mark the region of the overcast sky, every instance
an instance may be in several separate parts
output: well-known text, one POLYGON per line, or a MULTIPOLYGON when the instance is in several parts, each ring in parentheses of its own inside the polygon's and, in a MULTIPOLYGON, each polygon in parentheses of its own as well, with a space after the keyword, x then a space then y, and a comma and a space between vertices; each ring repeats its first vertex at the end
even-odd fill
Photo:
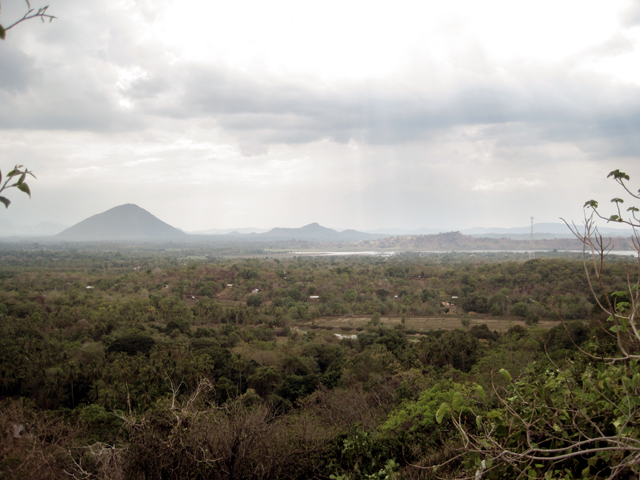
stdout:
MULTIPOLYGON (((530 215, 538 222, 557 222, 559 217, 581 221, 584 201, 595 198, 606 204, 614 196, 623 196, 605 176, 616 167, 631 174, 634 191, 640 187, 640 1, 545 1, 380 1, 51 0, 49 11, 59 18, 51 23, 27 22, 9 31, 0 48, 0 168, 4 173, 16 163, 27 165, 39 178, 30 183, 34 198, 11 191, 12 204, 0 217, 22 225, 53 221, 69 225, 123 203, 135 203, 174 226, 187 230, 246 227, 298 227, 314 222, 337 229, 511 227, 528 225, 530 215)), ((0 23, 6 26, 23 14, 26 4, 21 0, 2 0, 0 23)))

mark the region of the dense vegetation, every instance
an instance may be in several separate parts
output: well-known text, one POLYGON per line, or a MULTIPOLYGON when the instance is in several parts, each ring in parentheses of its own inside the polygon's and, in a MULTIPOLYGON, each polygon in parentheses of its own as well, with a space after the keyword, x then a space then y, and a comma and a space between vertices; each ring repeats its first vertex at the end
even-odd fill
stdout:
MULTIPOLYGON (((169 251, 115 250, 111 252, 6 248, 0 252, 0 379, 1 411, 0 478, 296 478, 460 478, 482 470, 485 478, 515 478, 520 474, 543 478, 606 478, 621 459, 619 451, 571 456, 555 461, 497 458, 488 454, 499 447, 518 451, 527 435, 536 435, 536 445, 561 445, 597 433, 626 427, 626 435, 638 438, 636 420, 623 420, 616 399, 629 398, 634 385, 624 383, 632 362, 598 366, 588 354, 614 356, 620 347, 601 325, 605 319, 596 302, 624 289, 629 265, 625 259, 609 262, 602 274, 607 293, 591 293, 581 260, 554 256, 532 260, 502 255, 399 255, 394 257, 225 259, 192 260, 169 251), (405 319, 440 316, 462 318, 467 328, 421 331, 405 328, 405 319), (368 322, 337 329, 326 320, 337 317, 366 317, 368 322), (524 413, 543 416, 540 421, 523 429, 516 421, 524 413), (576 410, 589 412, 579 425, 565 404, 570 395, 576 410), (491 332, 482 319, 503 318, 507 327, 491 332), (551 330, 535 327, 544 319, 558 321, 551 330), (608 407, 598 394, 606 384, 608 407), (599 374, 594 392, 587 384, 599 374)), ((620 307, 629 299, 618 293, 620 307)))

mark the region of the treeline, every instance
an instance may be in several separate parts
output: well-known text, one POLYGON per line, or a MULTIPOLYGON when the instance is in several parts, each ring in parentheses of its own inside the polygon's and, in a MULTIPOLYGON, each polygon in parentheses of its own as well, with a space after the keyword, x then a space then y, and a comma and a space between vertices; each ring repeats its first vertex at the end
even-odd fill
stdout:
MULTIPOLYGON (((601 327, 580 262, 557 259, 501 262, 449 256, 339 259, 313 258, 177 262, 167 258, 104 255, 92 262, 90 258, 55 260, 55 255, 45 254, 50 268, 41 268, 42 258, 23 256, 19 270, 9 263, 0 273, 0 393, 2 400, 0 459, 0 478, 295 478, 440 478, 474 473, 479 456, 458 457, 463 443, 453 419, 435 419, 441 405, 475 384, 487 394, 480 410, 491 411, 501 400, 496 394, 509 383, 495 373, 507 367, 513 377, 534 383, 541 373, 567 364, 582 372, 589 367, 578 347, 616 352, 616 344, 601 327), (547 331, 516 326, 501 334, 479 324, 467 329, 432 331, 414 338, 400 325, 391 329, 374 321, 344 340, 311 322, 326 315, 413 315, 446 314, 442 303, 455 297, 463 309, 494 315, 522 315, 535 322, 535 316, 552 316, 554 310, 575 319, 547 331), (446 464, 435 473, 429 466, 446 464)), ((614 292, 624 281, 625 262, 611 264, 606 278, 614 292)), ((567 466, 575 479, 589 465, 586 457, 567 466)), ((512 478, 513 468, 506 466, 486 478, 512 478)), ((471 433, 480 430, 466 413, 471 433)))

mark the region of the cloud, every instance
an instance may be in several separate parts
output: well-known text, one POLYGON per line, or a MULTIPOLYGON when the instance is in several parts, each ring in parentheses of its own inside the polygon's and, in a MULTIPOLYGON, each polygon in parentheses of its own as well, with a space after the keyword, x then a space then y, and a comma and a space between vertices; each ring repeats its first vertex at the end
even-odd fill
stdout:
POLYGON ((207 118, 213 120, 217 126, 237 136, 249 151, 264 152, 259 144, 308 143, 324 139, 347 143, 352 139, 369 144, 396 144, 429 139, 446 129, 467 125, 494 125, 518 123, 528 125, 531 131, 553 141, 581 141, 612 137, 632 137, 640 126, 640 88, 632 85, 615 85, 605 76, 590 72, 568 71, 559 66, 513 65, 509 75, 494 73, 471 81, 454 78, 447 87, 430 88, 427 76, 418 76, 402 82, 398 79, 325 85, 320 82, 296 82, 273 75, 255 75, 218 66, 185 64, 132 82, 130 89, 123 91, 137 113, 158 118, 207 118), (171 77, 171 84, 159 79, 171 77))
POLYGON ((574 61, 582 61, 586 59, 597 59, 623 55, 634 51, 635 47, 635 43, 629 38, 621 33, 618 33, 606 41, 597 45, 588 48, 579 53, 574 57, 574 61))
POLYGON ((153 163, 161 162, 163 160, 156 158, 144 158, 142 159, 124 162, 122 164, 123 166, 132 167, 144 165, 147 165, 153 163))
POLYGON ((428 141, 457 126, 527 124, 530 138, 593 143, 593 139, 610 139, 631 154, 640 122, 640 87, 613 83, 608 75, 582 69, 586 61, 633 52, 633 42, 621 33, 610 35, 608 40, 582 50, 565 62, 543 62, 533 59, 497 60, 469 35, 443 52, 422 53, 408 65, 380 78, 325 80, 313 74, 284 72, 256 64, 254 69, 237 68, 218 60, 194 60, 156 42, 148 29, 163 15, 149 1, 117 6, 101 0, 91 6, 77 1, 57 12, 62 19, 41 30, 24 30, 23 38, 40 38, 35 50, 27 40, 24 54, 15 48, 0 49, 0 62, 8 67, 0 72, 0 99, 5 107, 0 114, 0 128, 83 130, 98 132, 142 131, 164 122, 197 119, 207 121, 232 135, 244 153, 262 156, 272 144, 305 144, 327 139, 345 144, 352 140, 373 145, 397 145, 407 142, 428 141))
POLYGON ((541 181, 536 179, 532 180, 528 180, 521 177, 519 178, 506 178, 500 181, 481 181, 471 188, 474 191, 484 192, 501 191, 510 191, 526 188, 536 187, 542 185, 541 181))
POLYGON ((245 19, 250 8, 233 6, 233 21, 217 12, 228 7, 215 3, 193 10, 175 1, 171 16, 164 14, 166 3, 67 0, 54 7, 59 20, 47 25, 27 24, 0 45, 0 165, 22 163, 37 171, 33 202, 17 202, 4 214, 17 219, 31 207, 43 217, 74 214, 76 220, 123 202, 151 204, 182 228, 254 225, 301 225, 315 221, 348 229, 392 225, 462 228, 461 222, 515 222, 531 213, 552 220, 575 198, 589 198, 595 188, 588 178, 603 179, 608 171, 640 163, 640 79, 633 71, 637 30, 619 28, 616 9, 600 22, 593 12, 609 12, 611 7, 588 5, 579 20, 570 4, 553 7, 557 15, 549 16, 545 5, 534 12, 514 2, 452 2, 441 17, 439 7, 420 7, 425 15, 409 17, 420 2, 405 2, 395 10, 332 3, 316 10, 327 23, 321 23, 300 3, 257 4, 261 15, 245 19), (295 24, 279 15, 290 7, 304 16, 304 22, 295 24), (619 76, 612 62, 631 65, 628 78, 619 76), (340 35, 319 37, 334 21, 340 35), (376 21, 359 25, 361 14, 376 21))
POLYGON ((632 0, 631 4, 620 16, 622 25, 626 27, 633 27, 640 24, 640 1, 636 0, 632 0))
POLYGON ((135 36, 142 30, 140 20, 134 20, 131 9, 102 0, 89 4, 76 0, 71 0, 49 9, 58 19, 43 25, 36 21, 27 22, 14 29, 0 47, 0 98, 3 108, 0 112, 0 128, 9 129, 22 128, 39 129, 102 131, 125 131, 144 128, 146 125, 142 117, 129 109, 123 107, 117 85, 122 71, 128 67, 145 48, 135 36), (125 10, 114 17, 112 8, 125 10))
POLYGON ((0 64, 2 67, 0 70, 0 90, 13 93, 25 91, 39 72, 34 67, 34 60, 15 47, 8 46, 8 47, 0 49, 0 64))

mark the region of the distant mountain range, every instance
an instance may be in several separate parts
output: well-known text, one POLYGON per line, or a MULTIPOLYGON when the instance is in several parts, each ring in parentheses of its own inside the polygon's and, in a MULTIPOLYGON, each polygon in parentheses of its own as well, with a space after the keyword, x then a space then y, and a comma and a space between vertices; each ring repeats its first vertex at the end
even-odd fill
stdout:
POLYGON ((162 241, 194 241, 198 242, 210 240, 215 241, 242 241, 263 242, 296 240, 301 241, 345 243, 378 239, 385 236, 348 230, 341 232, 321 226, 316 222, 300 228, 277 228, 261 233, 241 233, 241 231, 232 231, 223 236, 202 234, 196 235, 190 235, 162 221, 147 211, 133 204, 126 204, 111 209, 105 212, 92 216, 61 232, 53 238, 57 240, 86 242, 103 241, 149 241, 153 242, 162 241))
POLYGON ((275 228, 267 232, 259 234, 253 234, 254 239, 265 240, 301 240, 325 242, 352 242, 382 238, 387 235, 378 235, 361 232, 354 230, 346 230, 341 232, 328 228, 322 226, 317 223, 313 223, 300 228, 275 228))
MULTIPOLYGON (((484 238, 497 240, 504 239, 519 240, 523 244, 530 239, 530 227, 504 228, 490 228, 480 227, 453 232, 458 236, 444 235, 446 231, 436 229, 422 228, 413 230, 403 229, 383 229, 366 232, 351 230, 339 231, 314 223, 298 228, 274 228, 268 231, 255 228, 246 228, 231 230, 212 230, 200 231, 195 234, 186 233, 162 221, 147 211, 133 204, 124 204, 88 218, 61 232, 62 226, 51 223, 41 223, 38 230, 17 229, 7 220, 0 222, 0 236, 45 236, 49 230, 49 240, 89 242, 119 241, 148 242, 259 242, 263 243, 288 241, 329 243, 334 244, 364 242, 373 242, 394 237, 399 240, 387 241, 378 244, 390 247, 394 245, 433 246, 449 242, 459 247, 467 242, 463 237, 471 240, 484 238)), ((534 225, 534 235, 536 242, 551 239, 570 239, 575 237, 564 223, 541 223, 534 225)), ((628 237, 633 233, 631 229, 620 229, 605 227, 600 229, 602 235, 628 237)))
POLYGON ((88 218, 56 235, 55 239, 71 241, 171 241, 186 240, 189 235, 162 221, 147 211, 133 204, 124 204, 88 218))
MULTIPOLYGON (((477 227, 459 230, 459 233, 468 236, 486 238, 509 238, 519 240, 525 240, 530 238, 531 226, 524 227, 505 228, 501 227, 477 227)), ((559 238, 574 238, 574 236, 566 224, 558 222, 559 223, 540 223, 534 224, 534 238, 544 239, 559 238)), ((423 228, 413 230, 407 229, 391 229, 366 230, 370 233, 383 233, 396 236, 403 235, 432 235, 442 233, 450 232, 450 230, 423 228)), ((629 228, 619 228, 603 227, 598 229, 603 235, 614 236, 631 236, 634 232, 629 228)), ((576 225, 582 232, 583 230, 583 225, 576 225)))
POLYGON ((225 229, 215 229, 201 230, 186 232, 194 235, 217 235, 240 234, 264 233, 269 231, 269 229, 263 229, 251 227, 245 227, 247 228, 225 229))

